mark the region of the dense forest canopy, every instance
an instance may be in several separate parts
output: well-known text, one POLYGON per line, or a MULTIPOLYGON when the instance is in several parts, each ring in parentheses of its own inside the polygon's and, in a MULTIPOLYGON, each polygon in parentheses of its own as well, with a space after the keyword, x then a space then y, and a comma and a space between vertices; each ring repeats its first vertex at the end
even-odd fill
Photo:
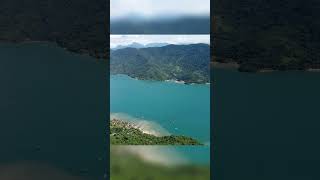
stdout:
POLYGON ((108 45, 107 38, 107 34, 108 30, 106 25, 107 21, 107 1, 103 0, 19 0, 0 0, 0 41, 5 42, 45 41, 55 42, 60 46, 72 51, 80 53, 87 53, 98 58, 107 57, 107 49, 108 45))
POLYGON ((210 48, 208 44, 192 44, 188 45, 169 45, 161 47, 139 48, 141 49, 132 48, 128 48, 111 51, 110 62, 110 72, 113 74, 125 74, 135 78, 151 80, 175 80, 184 81, 187 83, 205 83, 209 82, 209 78, 210 48))
POLYGON ((214 0, 214 14, 213 22, 214 42, 214 56, 213 60, 217 62, 236 62, 240 65, 239 70, 244 71, 257 71, 263 69, 288 70, 303 70, 311 68, 320 68, 320 1, 314 0, 303 1, 295 0, 214 0))

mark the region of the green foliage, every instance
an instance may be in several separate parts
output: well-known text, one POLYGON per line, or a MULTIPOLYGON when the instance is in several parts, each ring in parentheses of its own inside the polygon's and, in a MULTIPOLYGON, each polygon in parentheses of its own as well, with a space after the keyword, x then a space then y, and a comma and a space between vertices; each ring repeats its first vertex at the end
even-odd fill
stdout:
POLYGON ((128 48, 111 51, 110 70, 112 74, 125 74, 135 78, 151 80, 179 80, 188 83, 204 83, 209 82, 209 73, 210 51, 209 45, 205 44, 193 44, 189 45, 169 45, 162 47, 140 48, 142 49, 128 48))
POLYGON ((286 70, 301 70, 311 68, 320 68, 320 54, 318 49, 320 48, 320 38, 319 34, 320 30, 320 2, 316 0, 312 0, 301 2, 294 0, 281 0, 277 1, 263 0, 248 0, 244 1, 232 0, 216 0, 213 12, 215 16, 214 29, 214 46, 213 53, 215 57, 214 60, 218 62, 237 62, 240 66, 239 71, 258 71, 263 69, 286 70))
POLYGON ((111 144, 116 145, 202 145, 201 143, 194 139, 189 137, 183 136, 169 135, 171 136, 157 136, 149 134, 144 133, 140 130, 129 123, 119 120, 112 119, 114 120, 111 120, 110 131, 110 138, 111 144))
POLYGON ((107 16, 107 8, 105 0, 42 0, 0 0, 0 41, 13 42, 40 41, 48 41, 57 43, 60 46, 70 51, 80 53, 85 53, 98 58, 107 58, 107 49, 108 45, 107 38, 106 20, 107 16))
POLYGON ((142 179, 143 180, 168 180, 172 179, 177 180, 210 180, 210 166, 192 165, 183 165, 171 167, 150 163, 144 161, 133 155, 115 152, 111 148, 111 156, 110 154, 111 159, 110 163, 111 177, 112 180, 134 180, 134 179, 138 180, 142 179))

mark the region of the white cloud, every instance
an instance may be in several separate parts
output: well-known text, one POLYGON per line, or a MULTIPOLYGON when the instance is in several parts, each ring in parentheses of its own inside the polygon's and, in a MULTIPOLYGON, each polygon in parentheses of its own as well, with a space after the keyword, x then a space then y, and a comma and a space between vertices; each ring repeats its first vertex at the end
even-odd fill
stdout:
POLYGON ((136 15, 146 17, 164 16, 169 15, 173 15, 177 16, 182 15, 200 15, 209 14, 210 10, 210 0, 110 0, 111 4, 111 19, 116 18, 133 15, 136 15))
POLYGON ((110 44, 111 48, 113 48, 119 45, 126 45, 130 44, 134 42, 139 43, 145 45, 151 43, 159 43, 180 44, 190 44, 203 43, 210 44, 210 35, 110 35, 110 44))

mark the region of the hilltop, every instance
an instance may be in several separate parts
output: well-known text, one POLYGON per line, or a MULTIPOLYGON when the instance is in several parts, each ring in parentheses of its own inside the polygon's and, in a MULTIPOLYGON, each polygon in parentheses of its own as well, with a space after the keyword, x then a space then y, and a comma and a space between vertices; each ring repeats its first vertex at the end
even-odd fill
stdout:
POLYGON ((119 45, 113 48, 110 49, 112 50, 116 50, 128 48, 128 47, 133 48, 139 49, 141 48, 156 47, 161 47, 169 45, 168 43, 151 43, 144 45, 139 43, 133 42, 133 43, 126 45, 119 45))

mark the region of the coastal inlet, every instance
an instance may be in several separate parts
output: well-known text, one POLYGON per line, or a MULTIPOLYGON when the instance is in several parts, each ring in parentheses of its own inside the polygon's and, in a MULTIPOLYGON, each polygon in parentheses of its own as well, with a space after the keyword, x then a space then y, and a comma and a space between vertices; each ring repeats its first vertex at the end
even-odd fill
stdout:
POLYGON ((186 136, 194 139, 198 141, 202 144, 208 145, 210 141, 210 86, 205 84, 198 84, 188 85, 165 81, 156 81, 138 80, 125 75, 111 75, 110 84, 110 88, 111 118, 123 120, 131 122, 135 124, 143 124, 144 130, 157 135, 173 135, 186 136))

